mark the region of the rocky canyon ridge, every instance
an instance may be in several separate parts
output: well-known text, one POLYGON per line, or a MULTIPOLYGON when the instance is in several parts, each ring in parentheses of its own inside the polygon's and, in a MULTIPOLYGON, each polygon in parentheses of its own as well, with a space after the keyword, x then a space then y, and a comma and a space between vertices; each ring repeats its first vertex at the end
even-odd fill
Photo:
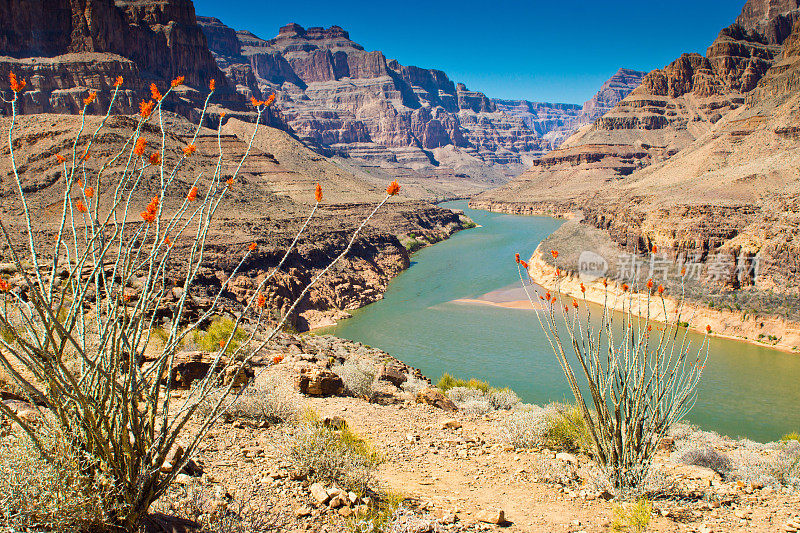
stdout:
POLYGON ((581 126, 592 122, 627 95, 640 83, 644 73, 620 69, 585 106, 493 99, 452 80, 440 70, 404 65, 378 51, 369 51, 351 40, 347 31, 337 26, 304 28, 295 23, 281 27, 276 38, 265 40, 247 31, 236 31, 214 18, 198 17, 219 66, 242 94, 277 92, 280 109, 287 123, 303 140, 336 153, 381 164, 402 166, 426 173, 442 172, 440 166, 489 183, 499 183, 518 173, 535 158, 556 146, 567 136, 581 126))
MULTIPOLYGON (((582 128, 555 150, 538 159, 527 172, 506 185, 480 195, 470 203, 475 207, 515 213, 574 213, 583 218, 583 228, 598 227, 611 243, 607 249, 611 257, 624 251, 646 254, 654 245, 672 261, 694 256, 707 265, 722 259, 726 268, 705 280, 719 289, 715 302, 757 321, 760 312, 792 318, 798 286, 798 237, 800 233, 798 170, 800 163, 798 126, 800 119, 800 30, 797 1, 748 0, 735 24, 723 29, 704 54, 684 54, 672 63, 645 76, 641 85, 593 124, 582 128), (749 275, 757 264, 757 277, 749 275)), ((579 246, 588 233, 577 231, 569 239, 564 232, 563 240, 553 239, 550 246, 579 246)), ((761 331, 762 337, 781 338, 782 332, 761 331)), ((708 304, 708 291, 700 291, 697 297, 708 304)))

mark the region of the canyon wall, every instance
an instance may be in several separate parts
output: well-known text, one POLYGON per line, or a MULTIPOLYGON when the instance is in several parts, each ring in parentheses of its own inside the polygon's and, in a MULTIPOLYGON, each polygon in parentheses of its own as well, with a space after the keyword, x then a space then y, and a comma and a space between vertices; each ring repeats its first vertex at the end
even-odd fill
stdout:
MULTIPOLYGON (((798 59, 800 28, 796 23, 788 35, 760 33, 797 17, 796 3, 755 1, 747 1, 738 23, 722 30, 704 55, 686 53, 670 64, 645 76, 640 86, 596 122, 567 139, 560 147, 535 161, 531 169, 507 185, 478 196, 470 205, 504 212, 570 214, 582 219, 586 225, 601 228, 621 252, 645 254, 654 246, 676 264, 694 256, 701 262, 706 282, 720 291, 750 289, 796 297, 800 282, 797 263, 798 212, 800 157, 800 136, 796 125, 800 119, 800 65, 798 59), (725 271, 711 279, 711 270, 720 257, 725 257, 725 271), (741 275, 754 263, 759 263, 758 277, 741 275)), ((756 306, 761 312, 774 312, 780 305, 769 304, 756 306)))

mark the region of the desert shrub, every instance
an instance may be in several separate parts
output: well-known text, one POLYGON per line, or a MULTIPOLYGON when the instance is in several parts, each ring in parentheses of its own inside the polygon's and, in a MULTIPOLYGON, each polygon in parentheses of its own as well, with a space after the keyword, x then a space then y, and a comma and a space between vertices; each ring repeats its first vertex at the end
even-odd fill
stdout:
POLYGON ((374 392, 374 385, 376 374, 374 365, 365 362, 347 361, 344 364, 333 367, 333 371, 340 376, 348 392, 354 396, 369 399, 373 398, 374 392))
POLYGON ((430 383, 424 379, 420 379, 413 375, 414 374, 409 373, 405 382, 401 386, 402 390, 414 396, 419 392, 424 389, 430 386, 430 383))
POLYGON ((592 440, 581 410, 575 405, 561 404, 551 404, 545 419, 545 428, 541 438, 543 445, 558 450, 591 453, 593 449, 592 440))
POLYGON ((446 395, 454 402, 460 406, 462 404, 468 402, 481 401, 485 400, 485 394, 483 390, 459 385, 460 386, 455 386, 446 390, 446 395))
POLYGON ((533 405, 524 405, 516 409, 507 417, 502 422, 499 429, 501 436, 516 448, 527 449, 541 446, 542 442, 542 437, 547 426, 547 410, 541 407, 533 405))
POLYGON ((299 427, 288 449, 288 455, 295 470, 313 480, 328 484, 336 484, 349 491, 364 494, 368 486, 374 479, 377 467, 384 459, 371 443, 352 432, 347 425, 336 427, 324 424, 314 412, 307 412, 303 426, 299 427))
POLYGON ((731 472, 732 466, 730 458, 726 455, 708 446, 686 450, 680 457, 680 462, 689 465, 693 465, 711 469, 719 474, 720 476, 725 477, 731 472))
MULTIPOLYGON (((222 405, 223 415, 227 420, 244 419, 274 423, 295 421, 298 417, 301 398, 290 386, 283 381, 276 378, 268 379, 264 383, 251 386, 244 389, 237 395, 230 395, 225 398, 222 405)), ((224 389, 216 389, 201 406, 201 414, 206 415, 211 412, 221 396, 225 393, 224 389)))
POLYGON ((463 387, 481 390, 483 392, 488 392, 490 388, 489 384, 486 382, 478 380, 474 378, 467 380, 456 378, 445 372, 441 377, 436 386, 444 392, 445 392, 454 387, 463 387))
POLYGON ((632 533, 641 533, 645 531, 652 518, 652 503, 643 497, 634 502, 625 502, 614 505, 613 510, 614 517, 611 526, 615 531, 622 531, 632 533))
POLYGON ((494 410, 508 410, 522 403, 519 397, 515 392, 508 388, 504 388, 502 389, 491 389, 488 395, 488 399, 490 404, 494 410))
POLYGON ((784 435, 780 439, 782 443, 787 443, 791 441, 795 441, 800 442, 800 433, 796 432, 792 432, 784 435))
POLYGON ((0 529, 14 531, 44 530, 51 531, 102 531, 107 529, 113 504, 109 488, 84 474, 87 466, 79 451, 64 441, 63 436, 39 435, 40 440, 48 452, 51 460, 46 460, 26 435, 13 433, 0 438, 0 529))
MULTIPOLYGON (((456 403, 459 409, 469 414, 480 415, 496 410, 504 409, 502 410, 510 409, 520 403, 519 397, 509 389, 503 389, 485 388, 474 386, 467 386, 460 384, 446 389, 446 394, 452 401, 456 403)), ((457 380, 464 384, 463 380, 457 380)))
POLYGON ((206 331, 196 330, 193 333, 193 341, 200 350, 208 352, 217 352, 223 344, 227 343, 227 347, 225 353, 229 355, 237 351, 248 336, 248 333, 240 327, 230 318, 217 316, 213 318, 206 331))
POLYGON ((404 498, 401 494, 393 492, 386 493, 377 495, 373 498, 373 502, 364 510, 358 512, 347 520, 347 528, 353 533, 387 533, 392 531, 391 526, 394 520, 395 515, 399 510, 404 498))
MULTIPOLYGON (((250 494, 255 496, 263 490, 259 486, 245 488, 244 495, 234 499, 220 499, 214 487, 193 483, 189 485, 176 485, 152 505, 152 512, 191 521, 201 527, 190 530, 196 533, 264 533, 284 530, 285 517, 258 509, 249 506, 250 494)), ((173 528, 171 523, 161 524, 155 516, 150 520, 157 527, 141 528, 145 531, 187 531, 183 528, 173 528)))
POLYGON ((787 486, 800 490, 800 443, 792 440, 786 443, 774 443, 762 444, 744 440, 737 448, 730 452, 732 467, 730 477, 744 482, 776 487, 787 486))

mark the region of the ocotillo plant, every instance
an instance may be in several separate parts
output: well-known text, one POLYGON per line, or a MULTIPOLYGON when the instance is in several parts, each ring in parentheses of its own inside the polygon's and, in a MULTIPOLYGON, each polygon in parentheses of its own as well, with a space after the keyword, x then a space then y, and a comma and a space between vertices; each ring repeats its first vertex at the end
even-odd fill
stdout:
MULTIPOLYGON (((529 265, 517 255, 516 259, 522 283, 586 422, 595 450, 595 457, 619 494, 627 494, 641 484, 647 474, 658 446, 673 424, 686 416, 696 401, 698 384, 707 360, 709 325, 700 348, 692 351, 686 329, 681 332, 682 295, 674 314, 667 313, 663 286, 654 287, 653 280, 647 280, 644 302, 624 283, 619 291, 610 296, 607 281, 603 280, 603 301, 598 322, 593 322, 584 284, 580 284, 582 299, 570 298, 561 293, 562 272, 556 267, 556 285, 553 292, 542 293, 527 283, 529 265), (651 304, 659 305, 666 322, 661 324, 651 319, 651 304), (621 299, 621 313, 614 312, 619 308, 617 298, 621 299)), ((554 258, 558 256, 558 251, 551 251, 554 258)))
MULTIPOLYGON (((264 112, 276 97, 251 101, 257 112, 257 125, 233 174, 223 175, 221 134, 217 131, 218 158, 211 178, 191 177, 188 189, 177 179, 196 150, 195 144, 215 88, 213 79, 194 135, 170 169, 167 163, 167 142, 162 103, 184 80, 177 77, 163 95, 154 83, 149 100, 141 103, 133 134, 106 160, 89 159, 92 148, 106 124, 123 80, 117 78, 107 111, 94 131, 87 132, 86 110, 95 102, 97 92, 85 97, 80 127, 68 153, 57 155, 63 194, 59 199, 60 214, 55 234, 50 241, 36 232, 39 221, 26 200, 25 178, 15 162, 15 137, 19 96, 26 84, 11 74, 11 116, 8 137, 8 156, 27 235, 25 244, 14 242, 3 220, 0 227, 11 260, 23 282, 15 287, 0 279, 0 364, 31 402, 39 406, 40 414, 85 455, 88 477, 107 480, 113 487, 109 525, 129 532, 137 529, 152 502, 162 494, 184 466, 211 425, 219 417, 244 365, 277 334, 311 286, 307 286, 277 324, 270 324, 262 289, 282 266, 322 201, 322 190, 318 184, 314 207, 282 259, 252 294, 237 315, 233 332, 212 357, 211 370, 178 401, 171 393, 176 385, 172 370, 181 341, 214 314, 229 282, 225 282, 197 319, 187 320, 187 299, 197 278, 214 218, 248 156, 264 112), (157 312, 175 292, 167 279, 168 265, 175 262, 173 243, 180 240, 185 249, 177 301, 170 310, 172 317, 164 342, 150 343, 152 332, 159 326, 157 312), (161 137, 153 150, 148 150, 144 126, 155 120, 161 137), (137 206, 137 188, 146 182, 157 191, 146 206, 137 206), (219 383, 218 375, 233 376, 220 394, 213 394, 212 409, 199 409, 219 383), (245 340, 229 351, 233 337, 245 330, 245 340), (165 198, 182 198, 174 210, 166 207, 165 198), (127 289, 135 278, 139 294, 132 295, 127 289)), ((38 436, 37 428, 0 402, 0 412, 22 428, 46 458, 49 452, 38 436)), ((312 285, 347 253, 361 231, 381 206, 400 189, 395 181, 383 199, 352 235, 347 247, 312 281, 312 285)), ((228 279, 232 279, 256 248, 251 243, 228 279)))

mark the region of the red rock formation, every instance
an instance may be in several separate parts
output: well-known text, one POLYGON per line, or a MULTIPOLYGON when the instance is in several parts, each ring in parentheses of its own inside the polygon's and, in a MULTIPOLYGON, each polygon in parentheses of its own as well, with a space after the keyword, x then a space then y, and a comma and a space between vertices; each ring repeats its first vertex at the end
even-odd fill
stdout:
MULTIPOLYGON (((5 78, 9 69, 17 69, 21 75, 30 79, 29 91, 23 102, 22 112, 75 112, 80 108, 78 97, 88 89, 109 89, 118 74, 124 76, 126 93, 117 111, 134 112, 135 93, 144 99, 147 87, 151 81, 166 83, 177 76, 185 76, 187 85, 205 92, 211 79, 216 79, 219 98, 230 107, 243 109, 244 99, 234 93, 209 50, 204 33, 197 24, 193 3, 189 0, 142 1, 84 0, 0 0, 0 54, 18 59, 0 64, 1 74, 5 78)), ((195 93, 188 92, 184 102, 174 104, 175 110, 191 116, 195 93)))

